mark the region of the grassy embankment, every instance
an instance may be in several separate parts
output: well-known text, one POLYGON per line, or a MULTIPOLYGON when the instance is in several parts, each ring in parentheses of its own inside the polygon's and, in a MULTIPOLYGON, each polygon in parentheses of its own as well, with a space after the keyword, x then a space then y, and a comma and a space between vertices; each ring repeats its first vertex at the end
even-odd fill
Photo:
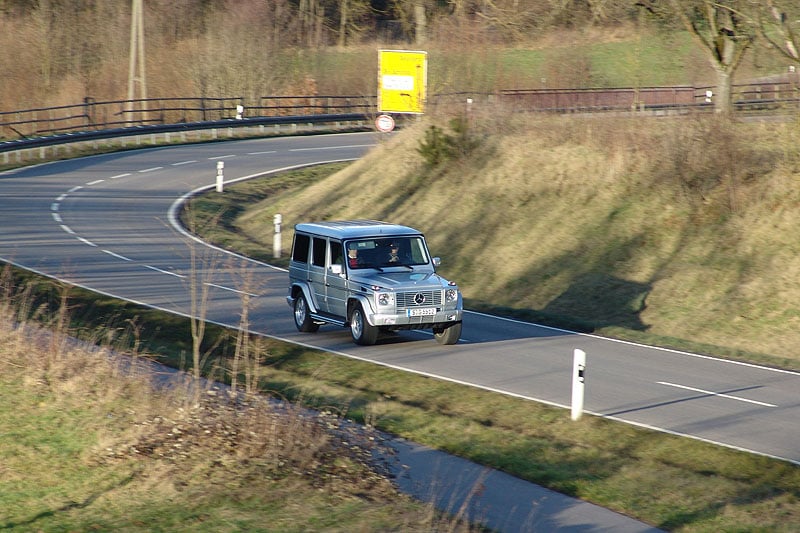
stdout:
MULTIPOLYGON (((543 118, 517 124, 501 119, 472 128, 473 149, 431 169, 418 150, 426 124, 410 128, 366 157, 328 178, 284 193, 276 181, 255 182, 232 188, 228 198, 206 197, 204 211, 223 211, 222 228, 234 230, 226 237, 210 235, 213 240, 270 260, 272 215, 281 212, 287 230, 296 222, 314 219, 367 218, 385 219, 423 228, 435 253, 444 257, 443 274, 459 282, 469 305, 602 334, 800 369, 795 347, 800 340, 797 280, 800 269, 800 242, 796 236, 800 131, 796 124, 731 124, 711 118, 584 120, 543 118)), ((290 230, 283 239, 289 247, 290 230)))
MULTIPOLYGON (((15 531, 324 531, 472 530, 467 526, 397 492, 371 458, 371 450, 378 442, 369 431, 354 432, 341 426, 337 414, 323 410, 314 417, 289 404, 279 405, 255 399, 235 407, 221 388, 203 384, 198 388, 173 377, 168 389, 148 369, 138 367, 140 352, 127 352, 134 358, 111 357, 111 347, 76 342, 57 304, 54 316, 44 310, 46 289, 35 282, 12 289, 10 271, 5 271, 0 308, 0 417, 0 528, 15 531), (46 323, 46 329, 24 318, 33 313, 46 323)), ((93 342, 113 340, 115 344, 131 344, 137 328, 125 328, 124 320, 113 334, 102 328, 89 336, 93 342)), ((159 313, 135 324, 183 328, 182 320, 159 313)), ((85 310, 90 306, 89 295, 73 294, 69 301, 85 310)))
MULTIPOLYGON (((446 259, 441 271, 460 282, 470 306, 615 336, 793 368, 800 365, 791 348, 798 334, 791 325, 798 316, 791 294, 798 264, 794 216, 800 197, 797 186, 796 124, 734 125, 711 118, 616 120, 540 118, 524 124, 489 119, 471 132, 479 141, 469 153, 430 168, 418 150, 426 123, 410 128, 363 159, 328 176, 323 168, 236 185, 222 195, 208 194, 193 205, 194 214, 221 215, 214 241, 269 261, 272 216, 282 212, 286 228, 296 221, 347 218, 387 219, 424 229, 435 253, 446 259)), ((799 523, 798 468, 694 442, 595 420, 573 426, 562 412, 441 383, 416 384, 418 379, 378 369, 354 371, 353 363, 331 358, 308 366, 275 364, 269 372, 290 370, 312 397, 334 384, 353 391, 354 414, 361 409, 380 427, 630 514, 669 529, 704 530, 729 527, 790 529, 799 523)))

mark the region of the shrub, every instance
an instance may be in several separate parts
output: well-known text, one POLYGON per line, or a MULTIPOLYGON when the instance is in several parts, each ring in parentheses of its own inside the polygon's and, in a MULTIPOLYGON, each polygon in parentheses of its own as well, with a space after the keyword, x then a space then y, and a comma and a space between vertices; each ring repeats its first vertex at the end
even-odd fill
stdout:
POLYGON ((428 167, 432 168, 449 161, 465 159, 479 146, 479 141, 472 128, 470 122, 467 118, 460 116, 450 120, 449 125, 452 134, 447 133, 441 128, 432 124, 426 131, 424 137, 416 151, 424 158, 428 167))

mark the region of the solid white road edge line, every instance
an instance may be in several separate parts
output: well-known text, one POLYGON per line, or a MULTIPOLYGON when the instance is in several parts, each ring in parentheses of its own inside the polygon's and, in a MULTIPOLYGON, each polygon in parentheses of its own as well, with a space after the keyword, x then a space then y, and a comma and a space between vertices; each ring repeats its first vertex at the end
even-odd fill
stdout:
MULTIPOLYGON (((373 364, 467 386, 556 407, 570 410, 569 406, 550 401, 483 386, 434 374, 406 368, 330 349, 322 348, 309 344, 279 336, 248 329, 246 333, 273 339, 303 347, 373 364)), ((779 460, 800 466, 800 461, 770 454, 671 430, 590 411, 584 411, 585 413, 634 426, 672 435, 679 436, 773 459, 779 460)), ((4 260, 10 264, 48 278, 70 283, 74 286, 113 298, 120 298, 135 304, 149 308, 166 312, 187 318, 192 318, 189 314, 133 299, 123 298, 117 295, 81 284, 68 281, 44 272, 17 263, 13 261, 4 260)), ((224 327, 230 327, 229 324, 207 319, 207 322, 224 327)))

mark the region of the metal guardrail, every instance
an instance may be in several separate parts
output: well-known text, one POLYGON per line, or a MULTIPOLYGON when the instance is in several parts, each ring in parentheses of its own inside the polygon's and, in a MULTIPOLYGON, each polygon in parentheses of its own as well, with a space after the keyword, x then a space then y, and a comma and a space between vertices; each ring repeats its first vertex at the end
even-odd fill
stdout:
POLYGON ((72 131, 80 131, 139 126, 207 122, 244 117, 252 118, 265 117, 321 115, 356 113, 368 113, 375 109, 375 98, 350 96, 271 96, 260 98, 257 102, 247 103, 242 97, 218 98, 158 98, 127 100, 98 101, 87 96, 81 104, 0 112, 0 138, 26 137, 49 135, 72 131))
POLYGON ((318 115, 312 115, 231 119, 186 123, 148 125, 64 133, 46 136, 7 141, 0 143, 0 152, 4 152, 25 149, 32 149, 66 143, 81 142, 121 137, 128 137, 141 135, 170 133, 227 128, 239 128, 251 126, 261 126, 295 124, 321 124, 362 123, 370 119, 369 115, 358 113, 348 114, 318 115))

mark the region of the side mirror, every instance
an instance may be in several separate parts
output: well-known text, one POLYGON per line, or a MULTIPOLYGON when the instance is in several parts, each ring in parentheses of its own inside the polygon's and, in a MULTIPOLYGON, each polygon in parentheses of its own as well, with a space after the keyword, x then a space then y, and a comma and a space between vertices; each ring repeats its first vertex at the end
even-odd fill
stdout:
POLYGON ((441 258, 439 257, 433 257, 432 261, 434 267, 439 267, 441 264, 441 258))
POLYGON ((330 270, 332 274, 337 275, 341 275, 343 271, 342 269, 342 265, 340 264, 334 264, 330 265, 330 270))

